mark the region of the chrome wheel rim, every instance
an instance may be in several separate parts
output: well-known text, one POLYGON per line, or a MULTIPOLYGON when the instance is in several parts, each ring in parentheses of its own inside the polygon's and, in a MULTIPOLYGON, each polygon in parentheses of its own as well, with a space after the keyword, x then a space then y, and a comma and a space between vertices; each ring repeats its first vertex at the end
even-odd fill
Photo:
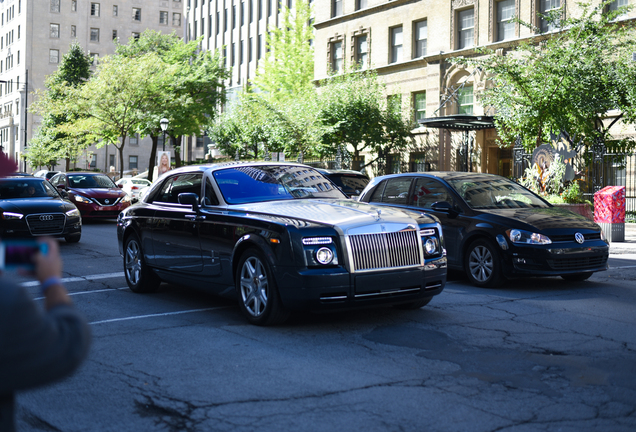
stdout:
POLYGON ((127 278, 131 284, 136 285, 139 283, 141 275, 141 268, 142 264, 141 257, 141 253, 139 245, 136 240, 132 240, 127 243, 125 258, 125 270, 127 278))
POLYGON ((477 246, 470 252, 468 265, 471 276, 478 282, 482 283, 487 281, 492 275, 494 268, 494 262, 493 257, 489 249, 484 246, 477 246))
POLYGON ((268 281, 263 263, 257 257, 251 256, 242 265, 240 276, 240 288, 243 305, 250 315, 257 317, 263 314, 267 305, 268 281))

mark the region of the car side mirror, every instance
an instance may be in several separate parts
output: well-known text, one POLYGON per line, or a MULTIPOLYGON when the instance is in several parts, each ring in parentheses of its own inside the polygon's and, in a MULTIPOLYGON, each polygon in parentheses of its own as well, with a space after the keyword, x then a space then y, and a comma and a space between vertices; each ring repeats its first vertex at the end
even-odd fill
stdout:
POLYGON ((452 210, 452 206, 449 202, 445 201, 439 201, 441 202, 436 202, 431 205, 431 209, 435 210, 436 211, 448 213, 452 210))
POLYGON ((123 189, 124 185, 123 184, 119 184, 117 185, 118 187, 123 189))
POLYGON ((186 205, 191 205, 193 210, 197 212, 199 211, 199 198, 197 194, 189 192, 190 193, 180 193, 178 196, 178 200, 179 204, 186 205))

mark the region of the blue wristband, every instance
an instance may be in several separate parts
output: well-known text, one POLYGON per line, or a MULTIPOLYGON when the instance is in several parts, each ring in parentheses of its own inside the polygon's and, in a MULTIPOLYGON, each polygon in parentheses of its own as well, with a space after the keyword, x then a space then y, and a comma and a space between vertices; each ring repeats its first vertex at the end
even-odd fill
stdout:
POLYGON ((54 277, 50 277, 41 283, 40 287, 43 294, 51 287, 55 285, 61 284, 61 279, 58 277, 52 276, 54 277))

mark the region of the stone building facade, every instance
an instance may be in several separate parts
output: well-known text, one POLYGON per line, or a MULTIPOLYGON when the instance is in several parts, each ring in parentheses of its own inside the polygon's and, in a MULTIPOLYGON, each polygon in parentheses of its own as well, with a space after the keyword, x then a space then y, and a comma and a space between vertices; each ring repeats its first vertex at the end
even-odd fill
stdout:
MULTIPOLYGON (((515 17, 549 31, 539 14, 565 5, 565 14, 576 13, 577 4, 560 0, 315 0, 315 79, 325 79, 332 73, 341 71, 348 65, 356 64, 365 69, 373 69, 387 86, 388 93, 401 102, 403 109, 412 109, 415 120, 459 114, 488 115, 476 102, 474 95, 484 88, 486 78, 481 71, 468 69, 449 63, 451 57, 473 55, 475 47, 504 50, 532 35, 528 29, 511 20, 515 17)), ((456 170, 464 136, 460 133, 421 127, 415 131, 416 147, 401 164, 414 172, 418 165, 427 170, 456 170)), ((470 161, 474 171, 488 172, 508 176, 512 174, 512 153, 510 149, 498 147, 496 131, 492 129, 470 132, 470 161)), ((627 4, 627 0, 618 0, 611 6, 627 4)), ((635 19, 636 13, 632 10, 626 19, 635 19)))

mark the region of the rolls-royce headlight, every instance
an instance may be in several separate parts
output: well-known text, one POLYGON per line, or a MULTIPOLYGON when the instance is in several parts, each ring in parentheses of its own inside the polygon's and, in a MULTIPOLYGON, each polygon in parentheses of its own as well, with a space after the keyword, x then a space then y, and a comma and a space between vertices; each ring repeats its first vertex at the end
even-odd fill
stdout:
POLYGON ((328 265, 332 263, 334 256, 333 251, 329 248, 325 247, 321 247, 321 248, 317 250, 315 254, 316 258, 316 261, 324 265, 328 265))
POLYGON ((511 242, 515 243, 528 244, 551 244, 552 242, 548 237, 542 234, 537 233, 533 233, 528 231, 516 229, 511 229, 506 231, 506 233, 511 242))
POLYGON ((80 215, 80 213, 78 209, 74 209, 67 211, 66 214, 69 217, 79 217, 80 215))
POLYGON ((88 204, 92 203, 92 201, 90 199, 80 195, 75 195, 74 198, 74 200, 81 203, 88 204))
POLYGON ((18 220, 23 218, 23 214, 11 212, 2 212, 2 218, 6 220, 18 220))
POLYGON ((432 238, 428 238, 425 243, 425 250, 427 255, 433 255, 437 253, 438 251, 438 244, 436 240, 432 238))

